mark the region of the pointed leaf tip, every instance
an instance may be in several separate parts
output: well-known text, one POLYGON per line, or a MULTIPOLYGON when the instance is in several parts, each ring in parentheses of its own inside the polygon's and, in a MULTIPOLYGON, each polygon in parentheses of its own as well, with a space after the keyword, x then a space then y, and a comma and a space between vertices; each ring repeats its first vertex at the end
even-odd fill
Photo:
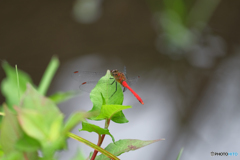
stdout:
MULTIPOLYGON (((124 140, 120 140, 114 143, 110 143, 105 149, 107 151, 111 153, 116 156, 118 156, 122 154, 123 153, 135 150, 143 147, 158 141, 163 139, 154 140, 150 140, 146 141, 135 139, 122 139, 124 140)), ((103 155, 100 155, 96 157, 96 160, 109 160, 108 157, 107 157, 103 155)))
POLYGON ((96 125, 86 122, 82 122, 82 129, 78 130, 81 131, 83 131, 94 132, 100 135, 105 134, 109 135, 110 136, 111 136, 113 142, 115 142, 115 140, 111 133, 110 133, 108 129, 102 128, 96 125))
MULTIPOLYGON (((118 105, 122 105, 123 101, 123 94, 121 84, 116 82, 115 79, 111 76, 110 71, 111 70, 108 70, 105 76, 104 76, 100 79, 95 87, 91 92, 90 94, 90 98, 93 104, 93 108, 88 112, 97 111, 101 111, 103 107, 103 105, 113 105, 111 106, 118 105)), ((114 121, 116 123, 127 123, 128 121, 125 117, 122 111, 121 110, 113 116, 112 117, 112 121, 114 121)), ((91 120, 104 120, 105 115, 103 116, 101 116, 96 119, 96 117, 91 118, 91 120)))

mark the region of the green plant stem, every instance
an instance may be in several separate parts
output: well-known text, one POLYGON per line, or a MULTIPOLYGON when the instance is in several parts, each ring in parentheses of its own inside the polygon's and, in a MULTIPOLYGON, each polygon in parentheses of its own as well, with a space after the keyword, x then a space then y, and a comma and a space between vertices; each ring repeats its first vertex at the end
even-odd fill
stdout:
POLYGON ((182 154, 184 148, 181 148, 181 149, 177 157, 177 160, 180 160, 180 158, 182 154))
POLYGON ((100 147, 89 141, 70 132, 68 132, 67 135, 69 137, 76 140, 89 146, 92 148, 96 149, 97 150, 106 156, 113 160, 121 160, 109 152, 100 147))
POLYGON ((5 113, 1 112, 0 111, 0 115, 5 116, 5 113))
MULTIPOLYGON (((101 135, 103 136, 99 135, 97 146, 99 146, 100 147, 104 138, 105 138, 105 135, 101 135)), ((98 152, 97 150, 94 150, 94 152, 91 158, 91 160, 94 160, 98 152)))
POLYGON ((15 65, 16 70, 17 82, 18 89, 18 93, 19 103, 20 101, 20 93, 19 80, 18 72, 17 65, 15 65))
MULTIPOLYGON (((97 146, 99 146, 100 147, 105 137, 105 134, 103 134, 102 137, 99 137, 97 146)), ((106 119, 105 124, 105 129, 108 129, 110 122, 111 119, 106 119)), ((91 160, 94 160, 95 159, 98 152, 97 150, 94 150, 94 152, 91 158, 91 160)))
POLYGON ((43 77, 40 82, 38 89, 39 93, 42 93, 40 94, 45 95, 51 82, 54 75, 59 65, 59 61, 57 57, 54 56, 51 60, 45 72, 44 73, 43 77))

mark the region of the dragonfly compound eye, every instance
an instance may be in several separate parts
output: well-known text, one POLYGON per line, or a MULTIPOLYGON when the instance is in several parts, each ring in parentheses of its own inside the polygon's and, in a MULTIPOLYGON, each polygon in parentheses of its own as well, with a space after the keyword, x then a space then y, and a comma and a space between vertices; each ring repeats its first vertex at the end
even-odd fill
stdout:
POLYGON ((112 73, 115 74, 119 71, 116 69, 115 70, 111 70, 112 73))

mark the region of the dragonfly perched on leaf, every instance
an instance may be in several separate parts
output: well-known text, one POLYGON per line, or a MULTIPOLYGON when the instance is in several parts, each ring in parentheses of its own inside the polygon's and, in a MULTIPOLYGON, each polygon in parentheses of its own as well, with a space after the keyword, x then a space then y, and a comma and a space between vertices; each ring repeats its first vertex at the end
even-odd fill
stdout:
MULTIPOLYGON (((97 72, 79 71, 74 71, 72 74, 73 78, 76 80, 81 82, 81 84, 79 88, 84 91, 89 92, 95 87, 101 77, 105 75, 105 73, 103 72, 97 72)), ((109 78, 114 80, 112 82, 110 85, 116 85, 116 90, 112 93, 111 97, 112 96, 116 93, 117 89, 117 83, 119 83, 121 84, 123 88, 123 92, 127 91, 126 90, 126 88, 132 92, 132 93, 138 100, 141 104, 144 104, 142 100, 138 94, 132 89, 130 87, 131 84, 137 82, 140 77, 133 78, 131 79, 127 78, 126 71, 126 67, 124 67, 124 71, 122 72, 118 71, 117 69, 113 70, 110 71, 111 75, 114 78, 109 78)))

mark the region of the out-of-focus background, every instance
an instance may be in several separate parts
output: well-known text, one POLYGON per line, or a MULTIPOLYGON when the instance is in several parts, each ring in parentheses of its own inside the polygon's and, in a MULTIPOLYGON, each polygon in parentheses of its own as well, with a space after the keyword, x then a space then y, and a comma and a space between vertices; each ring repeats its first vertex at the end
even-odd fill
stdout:
MULTIPOLYGON (((238 152, 238 156, 221 157, 223 159, 239 159, 240 153, 239 125, 240 117, 240 6, 240 0, 223 1, 219 0, 125 0, 118 1, 114 0, 83 0, 67 1, 47 0, 35 1, 1 0, 0 5, 0 59, 5 60, 30 74, 36 84, 38 84, 47 65, 53 55, 57 55, 61 61, 61 65, 51 85, 48 95, 58 91, 78 90, 80 83, 71 77, 71 73, 76 70, 89 71, 105 71, 109 69, 122 69, 126 66, 129 77, 141 76, 139 82, 131 87, 142 97, 145 104, 141 105, 129 91, 125 93, 124 105, 132 105, 133 108, 123 111, 130 122, 126 124, 119 124, 111 123, 109 128, 116 140, 130 138, 147 140, 165 138, 166 140, 151 145, 133 152, 125 153, 119 157, 124 160, 134 159, 147 160, 171 160, 176 159, 178 153, 183 146, 184 150, 181 160, 219 159, 220 157, 212 157, 210 152, 238 152)), ((73 112, 79 110, 90 110, 92 105, 88 94, 82 94, 77 97, 59 105, 60 109, 67 117, 73 112)), ((69 150, 58 153, 61 160, 66 160, 71 158, 79 148, 87 155, 92 149, 73 140, 69 140, 69 150)), ((93 133, 78 132, 79 126, 72 132, 96 143, 97 135, 93 133)), ((103 147, 111 142, 111 137, 106 137, 103 147)), ((4 79, 4 71, 0 69, 0 80, 4 79)), ((104 126, 103 121, 97 124, 104 126)), ((4 102, 2 94, 0 98, 4 102)))

